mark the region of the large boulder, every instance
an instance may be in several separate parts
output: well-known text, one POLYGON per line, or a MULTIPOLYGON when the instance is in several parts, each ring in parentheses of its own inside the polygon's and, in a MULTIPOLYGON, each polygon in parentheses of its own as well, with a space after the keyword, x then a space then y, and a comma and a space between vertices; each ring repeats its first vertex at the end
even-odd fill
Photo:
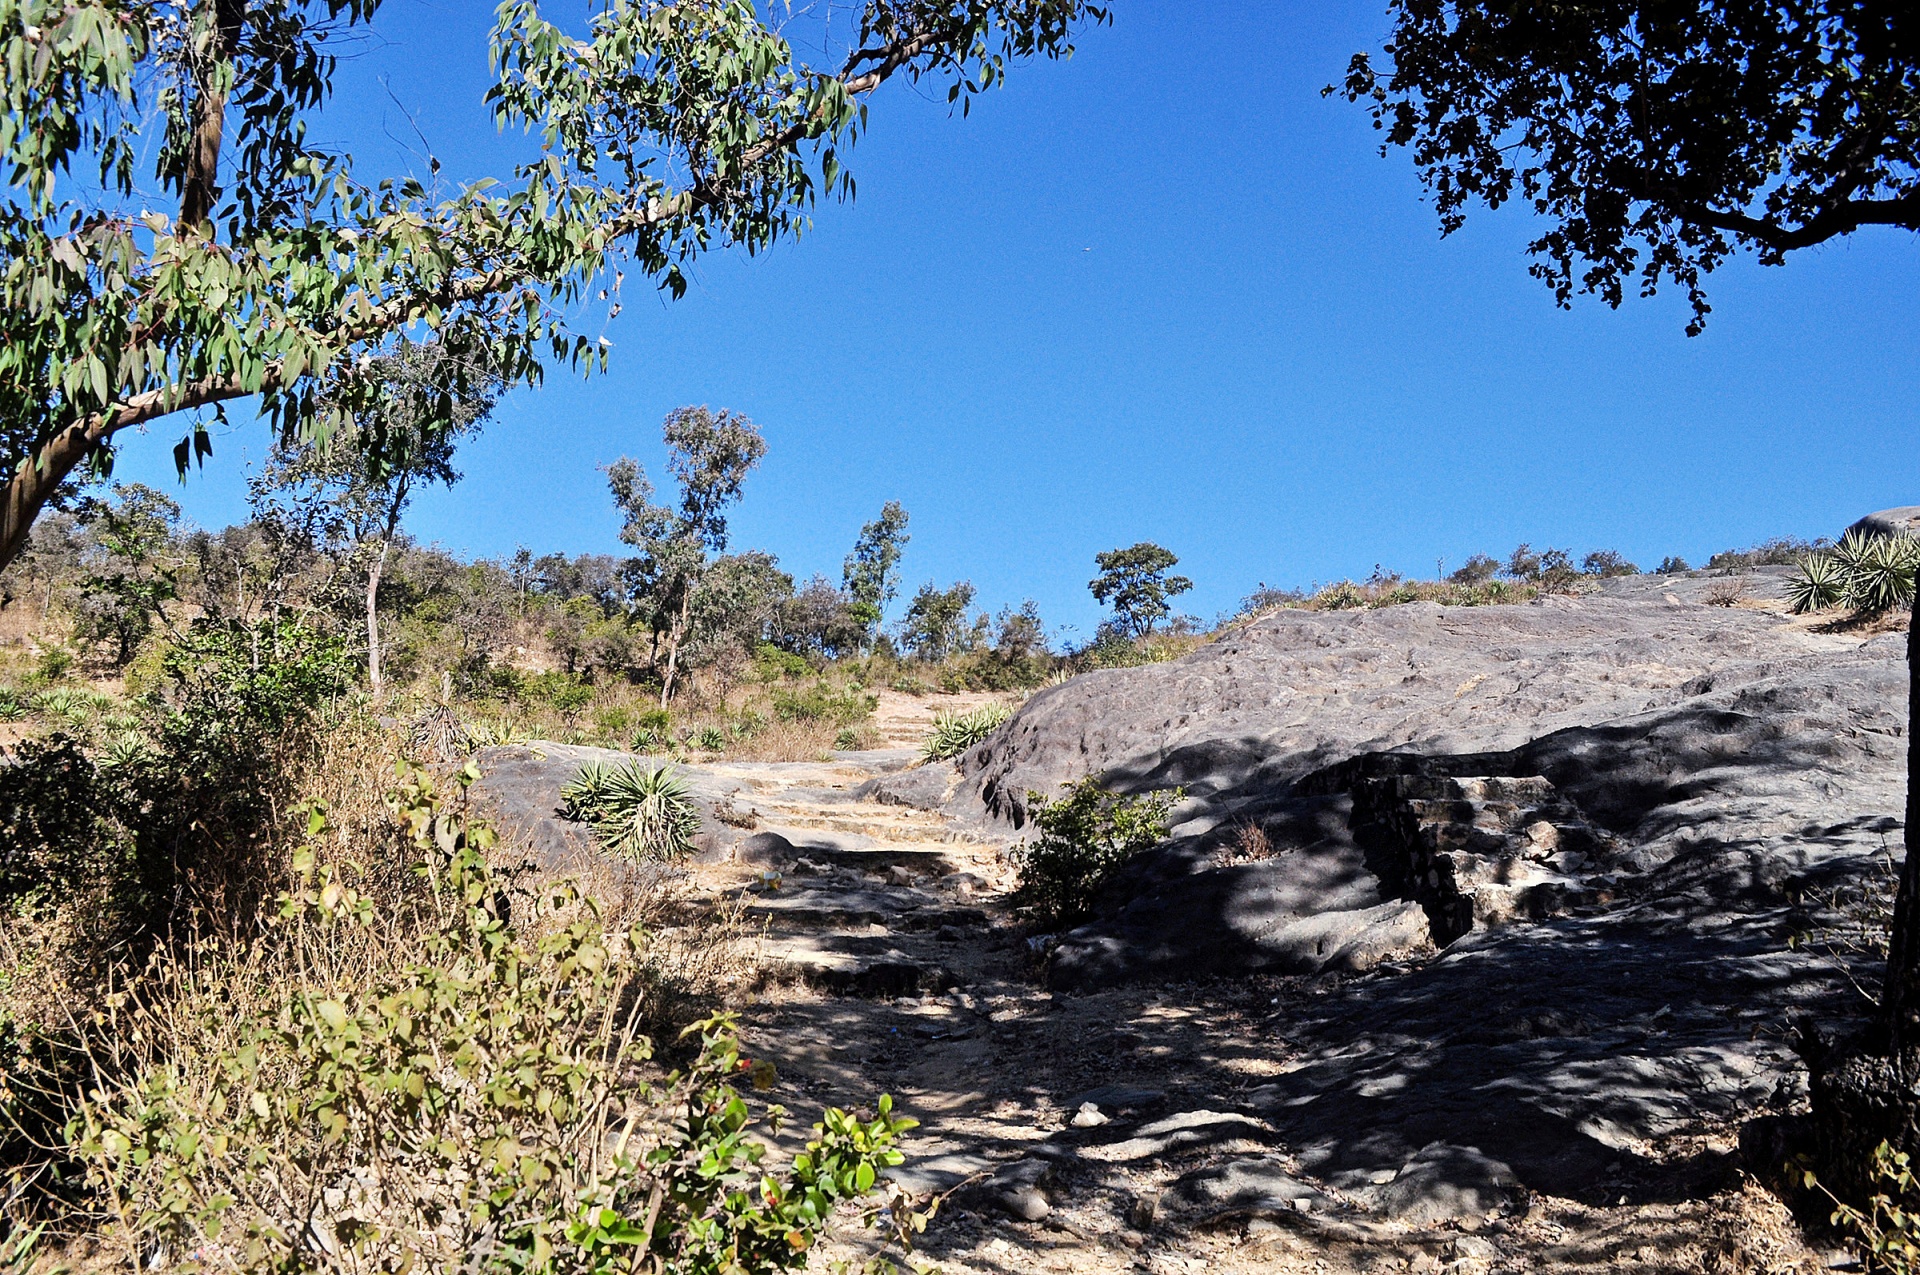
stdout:
POLYGON ((1905 506, 1875 512, 1867 515, 1853 523, 1844 534, 1859 534, 1866 537, 1920 536, 1920 506, 1905 506))
POLYGON ((1107 893, 1093 922, 1057 941, 1050 972, 1057 986, 1083 986, 1190 971, 1362 969, 1491 924, 1540 920, 1631 903, 1677 917, 1720 913, 1791 878, 1809 887, 1841 879, 1880 852, 1901 811, 1906 722, 1905 638, 1828 632, 1769 606, 1712 606, 1680 598, 1666 578, 1642 576, 1582 597, 1548 597, 1533 605, 1455 608, 1426 604, 1341 613, 1278 612, 1168 664, 1087 674, 1033 697, 1000 733, 967 756, 953 804, 959 813, 1022 825, 1029 796, 1094 773, 1124 791, 1186 786, 1171 844, 1133 863, 1107 893), (1266 857, 1242 861, 1247 828, 1258 828, 1266 857), (1428 934, 1408 923, 1407 900, 1426 912, 1428 934))

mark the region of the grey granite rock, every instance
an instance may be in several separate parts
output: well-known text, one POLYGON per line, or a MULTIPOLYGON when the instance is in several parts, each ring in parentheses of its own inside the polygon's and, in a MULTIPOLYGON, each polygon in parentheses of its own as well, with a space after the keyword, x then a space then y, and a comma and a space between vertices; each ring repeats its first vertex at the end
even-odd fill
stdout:
POLYGON ((1379 1192, 1378 1209, 1384 1215, 1410 1225, 1425 1227, 1443 1222, 1482 1217, 1512 1208, 1522 1197, 1512 1168, 1473 1147, 1435 1141, 1417 1151, 1379 1192))

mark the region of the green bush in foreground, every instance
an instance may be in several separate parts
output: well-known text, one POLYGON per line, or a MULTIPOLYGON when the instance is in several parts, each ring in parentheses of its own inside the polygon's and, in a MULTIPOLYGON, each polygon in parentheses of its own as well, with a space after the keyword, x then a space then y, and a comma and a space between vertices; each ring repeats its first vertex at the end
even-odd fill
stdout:
POLYGON ((1846 1228, 1851 1245, 1863 1254, 1863 1271, 1902 1275, 1920 1271, 1920 1189, 1907 1154, 1894 1151, 1884 1140, 1875 1148, 1873 1170, 1878 1188, 1865 1209, 1856 1208, 1835 1198, 1810 1171, 1805 1174, 1806 1186, 1826 1193, 1835 1206, 1829 1220, 1833 1226, 1846 1228))
POLYGON ((1075 784, 1063 785, 1064 795, 1048 803, 1039 792, 1028 791, 1029 814, 1040 835, 1012 851, 1018 876, 1017 898, 1045 924, 1069 923, 1085 915, 1099 889, 1123 863, 1167 839, 1167 814, 1185 795, 1184 787, 1129 796, 1109 792, 1090 776, 1075 784))
POLYGON ((681 775, 666 765, 650 766, 629 762, 611 766, 594 763, 585 764, 573 782, 562 789, 562 812, 565 818, 589 824, 602 845, 611 852, 635 860, 673 860, 689 854, 701 824, 701 815, 681 775))
POLYGON ((932 761, 957 757, 987 738, 1009 719, 1012 711, 1009 705, 998 703, 989 703, 964 712, 940 712, 935 715, 933 733, 923 747, 923 760, 932 761))
POLYGON ((377 906, 318 856, 329 830, 318 808, 264 943, 232 949, 204 948, 163 968, 146 997, 110 1001, 89 1094, 76 1117, 80 1158, 109 1219, 107 1235, 134 1263, 264 1271, 648 1272, 652 1275, 753 1275, 802 1267, 838 1205, 871 1192, 879 1174, 901 1161, 894 1143, 913 1122, 896 1117, 883 1096, 872 1119, 831 1110, 784 1172, 770 1172, 753 1128, 785 1118, 777 1106, 756 1119, 733 1083, 743 1074, 763 1089, 772 1083, 771 1065, 742 1059, 731 1020, 717 1016, 688 1029, 697 1053, 685 1069, 653 1082, 643 1070, 652 1046, 637 1030, 631 988, 642 976, 642 935, 605 932, 596 905, 567 885, 518 889, 487 866, 491 832, 456 815, 414 771, 389 799, 422 863, 412 909, 377 906))

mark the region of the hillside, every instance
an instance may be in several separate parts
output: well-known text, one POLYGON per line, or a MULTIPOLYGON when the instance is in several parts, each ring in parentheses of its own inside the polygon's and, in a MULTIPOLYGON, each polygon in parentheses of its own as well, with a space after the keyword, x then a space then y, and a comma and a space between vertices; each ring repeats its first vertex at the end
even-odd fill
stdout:
MULTIPOLYGON (((694 767, 695 789, 755 818, 710 826, 696 880, 716 902, 738 897, 761 984, 749 1025, 781 1067, 777 1096, 800 1112, 886 1088, 923 1124, 901 1177, 920 1189, 963 1187, 927 1237, 927 1252, 950 1271, 1155 1269, 1376 1269, 1387 1266, 1671 1269, 1812 1262, 1778 1203, 1743 1176, 1771 1155, 1767 1120, 1804 1104, 1804 1069, 1788 1044, 1794 1014, 1842 1023, 1860 1012, 1873 962, 1838 936, 1896 854, 1905 747, 1905 636, 1788 616, 1764 570, 1735 598, 1714 578, 1641 578, 1523 606, 1274 613, 1170 663, 1085 674, 1039 693, 955 769, 901 752, 841 753, 833 764, 694 767), (1008 847, 1020 838, 1027 794, 1092 773, 1126 788, 1187 786, 1171 842, 1129 865, 1086 924, 1063 934, 1036 933, 1010 908, 1008 847)), ((578 761, 505 752, 520 810, 538 810, 578 761)))

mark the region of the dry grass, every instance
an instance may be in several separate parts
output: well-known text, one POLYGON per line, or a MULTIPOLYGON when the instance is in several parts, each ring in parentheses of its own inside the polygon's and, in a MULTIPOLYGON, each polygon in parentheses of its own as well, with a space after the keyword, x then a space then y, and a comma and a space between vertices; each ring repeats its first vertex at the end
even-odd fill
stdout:
MULTIPOLYGON (((325 811, 326 827, 309 840, 307 818, 296 809, 283 810, 256 871, 269 882, 260 910, 250 917, 224 916, 213 931, 175 936, 142 961, 103 947, 98 921, 105 899, 73 897, 35 915, 0 915, 0 1053, 10 1038, 50 1043, 0 1082, 0 1117, 38 1110, 48 1118, 27 1120, 35 1147, 8 1130, 9 1163, 0 1165, 0 1217, 18 1223, 37 1214, 50 1221, 56 1249, 84 1265, 135 1265, 148 1255, 89 1239, 124 1228, 111 1218, 51 1205, 42 1188, 56 1172, 71 1178, 74 1166, 58 1132, 62 1112, 73 1110, 78 1090, 169 1068, 185 1093, 214 1093, 217 1065, 245 1044, 242 1037, 278 1013, 291 987, 324 987, 345 998, 369 995, 397 971, 425 961, 436 924, 416 871, 417 856, 388 805, 403 747, 399 734, 365 712, 346 712, 322 729, 311 748, 292 760, 297 800, 325 811), (299 930, 291 942, 272 896, 292 886, 293 851, 304 844, 370 905, 368 924, 299 930)), ((523 941, 532 944, 595 917, 604 933, 638 937, 621 1011, 631 1029, 671 1042, 685 1025, 726 1005, 754 976, 754 946, 737 910, 716 909, 697 898, 683 870, 591 858, 573 865, 574 893, 524 867, 524 850, 506 843, 490 854, 503 876, 541 903, 514 910, 523 941)))

